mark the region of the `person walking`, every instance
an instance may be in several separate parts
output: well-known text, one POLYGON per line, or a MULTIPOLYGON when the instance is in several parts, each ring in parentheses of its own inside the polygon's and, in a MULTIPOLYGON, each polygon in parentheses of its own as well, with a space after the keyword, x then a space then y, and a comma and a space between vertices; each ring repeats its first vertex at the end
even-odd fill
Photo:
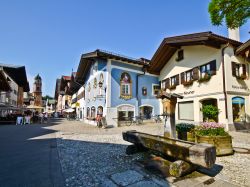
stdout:
POLYGON ((44 120, 44 117, 42 113, 41 114, 40 112, 39 117, 40 124, 43 124, 44 120))

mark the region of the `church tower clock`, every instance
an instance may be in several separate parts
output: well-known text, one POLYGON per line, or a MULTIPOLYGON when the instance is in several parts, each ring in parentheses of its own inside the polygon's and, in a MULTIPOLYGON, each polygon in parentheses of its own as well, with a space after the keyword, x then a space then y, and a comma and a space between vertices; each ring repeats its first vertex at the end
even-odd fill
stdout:
POLYGON ((34 78, 33 90, 34 104, 36 106, 42 106, 42 80, 39 74, 34 78))

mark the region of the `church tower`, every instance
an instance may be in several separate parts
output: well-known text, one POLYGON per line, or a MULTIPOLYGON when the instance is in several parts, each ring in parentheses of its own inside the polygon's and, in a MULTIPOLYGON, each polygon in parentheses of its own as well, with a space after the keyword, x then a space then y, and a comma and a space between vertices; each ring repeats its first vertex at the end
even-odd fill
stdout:
POLYGON ((42 106, 42 80, 39 74, 34 78, 33 90, 34 104, 36 106, 42 106))

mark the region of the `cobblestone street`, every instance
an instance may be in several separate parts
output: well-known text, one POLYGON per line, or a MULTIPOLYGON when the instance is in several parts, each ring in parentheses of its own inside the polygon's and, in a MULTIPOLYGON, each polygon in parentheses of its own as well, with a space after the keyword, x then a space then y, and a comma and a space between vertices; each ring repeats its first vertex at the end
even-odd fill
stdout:
MULTIPOLYGON (((145 155, 140 153, 130 156, 126 155, 125 152, 126 148, 129 143, 123 140, 121 135, 122 131, 131 130, 135 130, 158 135, 162 135, 164 131, 163 125, 150 124, 139 126, 128 126, 116 128, 102 129, 92 126, 83 124, 82 122, 76 121, 70 121, 62 120, 51 126, 45 127, 57 131, 57 140, 59 155, 61 161, 62 169, 66 182, 66 186, 142 186, 182 186, 189 181, 197 186, 204 186, 191 179, 176 182, 166 180, 143 170, 135 163, 145 155), (126 180, 123 181, 125 176, 126 180), (134 176, 132 178, 128 176, 134 176)), ((223 167, 219 174, 214 177, 216 182, 209 186, 230 186, 250 186, 250 174, 249 170, 250 162, 250 154, 246 151, 250 150, 250 133, 236 132, 232 132, 234 148, 237 147, 235 154, 231 156, 217 157, 216 164, 223 167)))

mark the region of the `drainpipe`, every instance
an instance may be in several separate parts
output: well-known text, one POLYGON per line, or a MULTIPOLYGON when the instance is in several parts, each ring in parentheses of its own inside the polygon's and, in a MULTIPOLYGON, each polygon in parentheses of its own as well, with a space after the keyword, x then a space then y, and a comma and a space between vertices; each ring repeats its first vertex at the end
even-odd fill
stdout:
POLYGON ((142 68, 143 74, 137 74, 136 79, 136 94, 137 102, 139 99, 139 97, 138 94, 139 96, 138 91, 139 90, 138 87, 139 77, 145 75, 145 71, 146 72, 144 68, 145 67, 142 68))
MULTIPOLYGON (((139 77, 145 75, 146 70, 145 69, 144 67, 142 68, 143 74, 138 74, 136 75, 136 98, 137 98, 137 103, 139 103, 139 94, 138 94, 139 89, 138 88, 139 77)), ((140 107, 138 106, 138 107, 140 107)), ((139 109, 139 108, 138 108, 139 109)), ((138 111, 139 112, 139 111, 138 111)))
POLYGON ((222 64, 222 68, 223 72, 222 70, 223 80, 223 91, 225 99, 225 107, 226 119, 228 119, 228 114, 227 99, 226 87, 225 78, 225 67, 224 62, 225 64, 224 59, 224 53, 225 49, 229 46, 229 43, 227 43, 226 46, 223 47, 221 52, 222 64))

